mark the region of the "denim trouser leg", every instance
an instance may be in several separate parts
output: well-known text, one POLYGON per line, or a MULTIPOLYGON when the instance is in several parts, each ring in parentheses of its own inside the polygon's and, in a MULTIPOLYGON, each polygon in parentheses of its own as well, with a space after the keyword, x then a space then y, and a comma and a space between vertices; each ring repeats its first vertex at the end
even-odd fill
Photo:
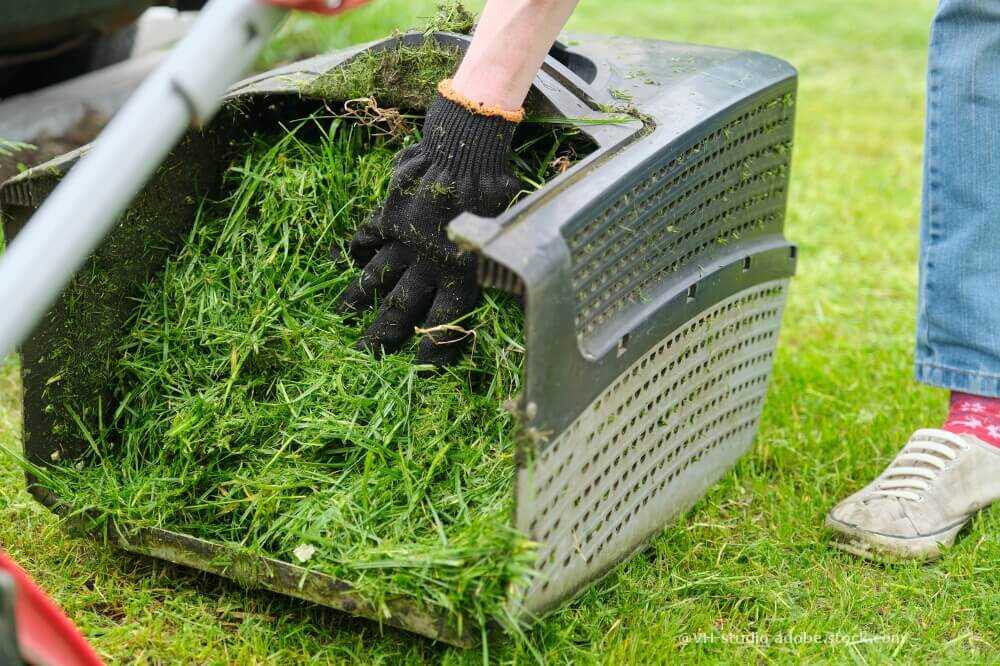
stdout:
POLYGON ((941 0, 932 27, 929 59, 918 317, 915 366, 917 379, 928 384, 985 396, 1000 397, 1000 0, 941 0))

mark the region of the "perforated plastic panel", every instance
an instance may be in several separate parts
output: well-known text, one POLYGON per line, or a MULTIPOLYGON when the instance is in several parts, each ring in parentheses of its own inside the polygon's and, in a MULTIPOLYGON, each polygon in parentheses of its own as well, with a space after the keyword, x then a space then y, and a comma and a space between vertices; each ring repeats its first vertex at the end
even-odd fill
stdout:
POLYGON ((792 133, 791 95, 780 95, 742 112, 736 110, 725 124, 665 164, 637 175, 641 180, 597 216, 566 234, 572 258, 572 278, 576 301, 575 322, 578 334, 589 335, 632 304, 648 299, 658 285, 720 244, 745 239, 752 234, 780 232, 783 218, 792 133))
POLYGON ((743 291, 701 313, 640 358, 610 386, 530 465, 523 467, 518 478, 517 525, 541 544, 538 566, 541 574, 525 598, 525 607, 536 613, 545 611, 589 581, 599 577, 662 529, 668 520, 689 508, 751 445, 764 404, 785 298, 787 280, 774 280, 743 291))

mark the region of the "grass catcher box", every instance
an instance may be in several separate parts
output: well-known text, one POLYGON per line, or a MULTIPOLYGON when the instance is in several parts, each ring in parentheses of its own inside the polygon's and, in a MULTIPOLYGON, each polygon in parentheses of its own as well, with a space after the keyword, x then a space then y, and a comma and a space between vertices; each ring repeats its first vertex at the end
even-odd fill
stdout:
MULTIPOLYGON (((523 375, 515 401, 516 444, 511 459, 512 526, 537 544, 526 584, 510 586, 505 601, 509 616, 520 621, 542 616, 612 570, 687 509, 750 448, 762 413, 796 249, 783 237, 797 78, 791 65, 762 54, 630 38, 580 35, 567 47, 556 44, 536 78, 527 104, 533 116, 570 119, 593 150, 494 220, 462 215, 451 224, 452 237, 479 256, 479 280, 484 287, 508 292, 524 304, 523 375)), ((121 408, 110 385, 116 352, 144 285, 161 272, 191 229, 202 199, 217 196, 232 144, 249 132, 266 130, 353 97, 376 96, 381 107, 422 108, 442 72, 452 67, 469 38, 451 33, 407 35, 306 60, 254 77, 233 88, 223 109, 209 126, 188 133, 22 349, 25 457, 38 467, 88 461, 95 441, 81 434, 121 408), (415 63, 407 80, 398 80, 399 68, 369 68, 369 81, 348 81, 336 74, 379 54, 391 58, 431 44, 443 57, 415 63), (69 419, 59 404, 91 404, 69 419)), ((471 646, 482 637, 482 618, 464 618, 416 597, 369 598, 355 583, 317 571, 307 563, 280 560, 171 530, 111 523, 100 532, 118 546, 383 622, 456 645, 471 646)), ((0 188, 6 238, 12 238, 85 148, 21 174, 0 188)), ((74 510, 37 483, 31 489, 37 500, 64 514, 74 510)))

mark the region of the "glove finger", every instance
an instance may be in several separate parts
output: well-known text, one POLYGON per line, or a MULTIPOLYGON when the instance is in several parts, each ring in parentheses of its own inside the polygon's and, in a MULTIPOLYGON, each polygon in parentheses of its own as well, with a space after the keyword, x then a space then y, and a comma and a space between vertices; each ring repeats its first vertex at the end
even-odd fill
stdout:
POLYGON ((378 294, 387 292, 392 289, 408 267, 405 250, 401 247, 394 244, 383 247, 365 266, 358 279, 351 282, 343 293, 339 302, 340 312, 359 311, 373 305, 378 294))
POLYGON ((414 328, 424 317, 434 298, 434 286, 431 274, 417 267, 411 267, 405 272, 389 295, 383 300, 376 318, 358 341, 358 347, 372 351, 378 356, 381 350, 388 352, 396 351, 414 333, 414 328))
POLYGON ((386 242, 384 238, 376 233, 374 227, 371 223, 368 223, 358 228, 352 238, 349 248, 349 254, 357 264, 363 266, 368 264, 374 258, 381 248, 386 242))
MULTIPOLYGON (((452 363, 461 355, 466 345, 472 336, 462 330, 445 328, 464 315, 475 309, 480 297, 480 289, 474 283, 460 287, 439 289, 427 317, 425 328, 430 329, 441 328, 425 334, 420 344, 417 356, 417 362, 423 364, 429 363, 439 367, 452 363)), ((458 324, 462 329, 466 329, 471 325, 467 322, 462 322, 466 325, 458 324)))
POLYGON ((338 270, 345 271, 351 268, 352 263, 348 256, 343 250, 342 246, 338 242, 334 241, 330 246, 328 253, 328 257, 334 264, 338 270))

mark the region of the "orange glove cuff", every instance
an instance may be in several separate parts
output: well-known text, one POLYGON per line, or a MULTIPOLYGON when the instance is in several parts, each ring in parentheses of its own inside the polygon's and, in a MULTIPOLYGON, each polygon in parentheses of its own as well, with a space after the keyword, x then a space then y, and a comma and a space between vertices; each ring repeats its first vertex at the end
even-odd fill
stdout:
POLYGON ((506 109, 496 105, 487 105, 473 100, 455 90, 452 79, 444 79, 438 85, 438 91, 444 98, 476 114, 489 117, 499 117, 516 124, 524 120, 525 112, 523 107, 514 110, 506 109))

